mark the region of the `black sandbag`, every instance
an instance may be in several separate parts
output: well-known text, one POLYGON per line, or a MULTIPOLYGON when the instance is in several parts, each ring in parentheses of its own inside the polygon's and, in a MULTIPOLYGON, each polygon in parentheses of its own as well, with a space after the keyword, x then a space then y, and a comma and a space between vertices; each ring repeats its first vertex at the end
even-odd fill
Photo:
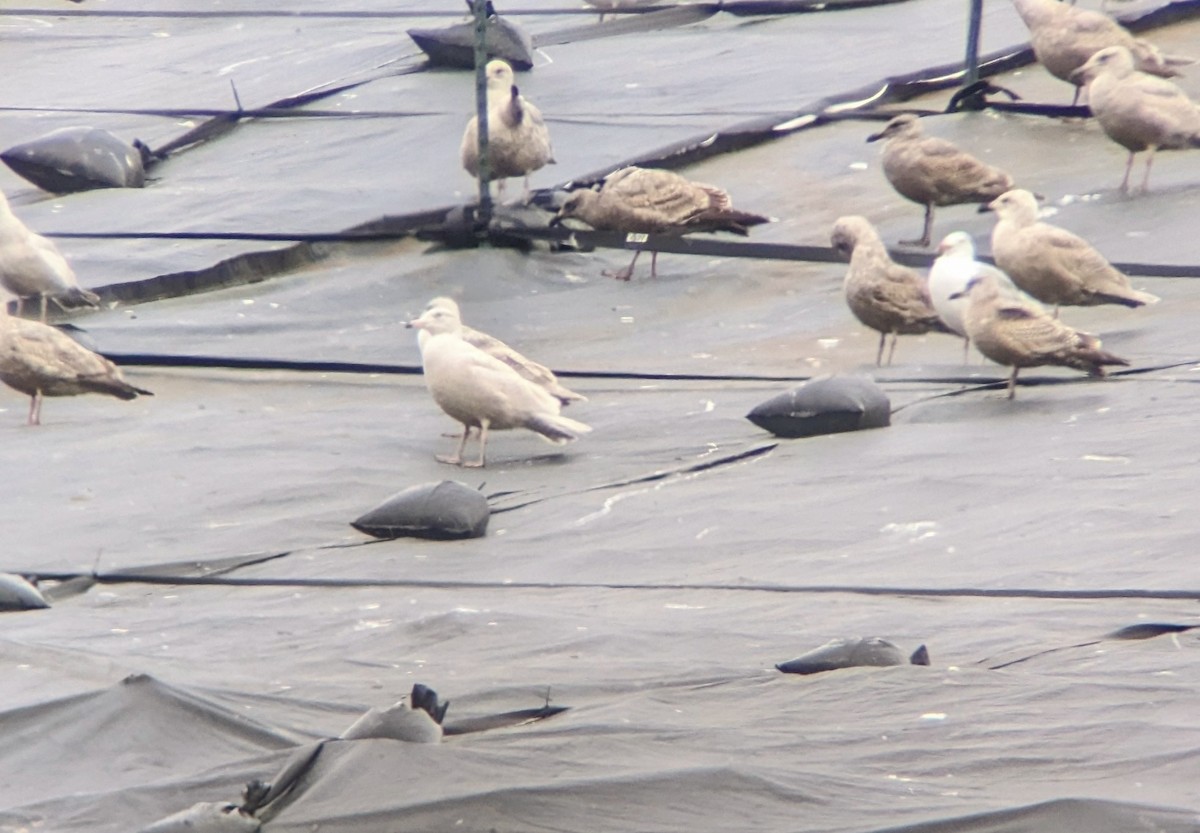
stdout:
MULTIPOLYGON (((475 25, 473 21, 441 29, 413 28, 407 32, 420 49, 426 53, 431 63, 441 66, 469 69, 474 69, 474 53, 475 25)), ((499 58, 505 60, 516 70, 528 70, 533 68, 533 47, 531 37, 520 27, 498 16, 491 16, 489 20, 485 42, 485 48, 489 58, 499 58)))
POLYGON ((1200 627, 1200 625, 1184 625, 1169 623, 1138 623, 1133 625, 1123 627, 1106 634, 1107 638, 1113 639, 1136 640, 1150 639, 1165 634, 1178 634, 1200 627))
POLYGON ((412 486, 392 496, 351 523, 355 529, 378 538, 417 537, 442 540, 481 537, 486 533, 490 511, 486 498, 478 491, 456 481, 446 481, 412 486))
POLYGON ((851 667, 880 667, 901 665, 907 662, 916 665, 930 665, 930 659, 925 645, 921 645, 907 658, 896 645, 877 636, 835 639, 792 660, 775 665, 777 669, 785 673, 811 674, 851 667))
POLYGON ((17 611, 49 608, 50 605, 36 586, 22 576, 12 573, 0 573, 0 611, 17 611))
POLYGON ((835 376, 815 378, 788 392, 778 395, 756 407, 745 417, 756 425, 778 436, 788 438, 805 437, 889 426, 891 409, 889 398, 873 380, 860 376, 835 376))
POLYGON ((14 146, 0 153, 0 159, 17 174, 44 190, 56 193, 68 193, 100 188, 121 187, 140 188, 145 184, 144 154, 148 151, 140 141, 129 144, 106 130, 89 127, 69 127, 57 130, 37 139, 14 146))

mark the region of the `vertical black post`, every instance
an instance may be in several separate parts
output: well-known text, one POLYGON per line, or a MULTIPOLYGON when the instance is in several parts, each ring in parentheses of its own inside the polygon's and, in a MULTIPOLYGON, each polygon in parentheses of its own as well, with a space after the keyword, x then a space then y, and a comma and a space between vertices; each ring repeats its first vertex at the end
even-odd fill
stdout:
POLYGON ((979 80, 979 44, 982 21, 982 10, 983 0, 970 0, 970 15, 968 29, 965 64, 966 74, 964 86, 972 84, 979 80))
POLYGON ((489 155, 488 132, 487 83, 486 68, 488 57, 486 46, 486 40, 488 20, 488 0, 472 0, 475 28, 474 52, 475 70, 476 113, 478 130, 478 173, 479 191, 478 224, 485 229, 490 222, 492 213, 492 203, 490 193, 491 169, 489 155))

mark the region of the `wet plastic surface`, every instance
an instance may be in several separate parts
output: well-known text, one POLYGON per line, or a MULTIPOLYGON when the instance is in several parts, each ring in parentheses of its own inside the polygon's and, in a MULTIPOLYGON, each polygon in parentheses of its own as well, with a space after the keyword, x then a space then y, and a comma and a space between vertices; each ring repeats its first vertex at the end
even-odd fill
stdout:
MULTIPOLYGON (((559 452, 521 431, 491 437, 488 468, 469 476, 434 461, 456 426, 435 407, 416 374, 127 367, 129 379, 157 395, 128 403, 88 396, 47 401, 40 429, 24 426, 25 399, 0 389, 0 570, 39 575, 52 608, 0 616, 0 828, 98 832, 139 829, 199 802, 235 801, 248 780, 271 777, 302 745, 336 736, 370 707, 391 705, 420 681, 451 701, 447 723, 551 705, 570 708, 544 720, 448 737, 438 746, 379 739, 328 742, 305 778, 263 825, 270 830, 525 829, 997 830, 1194 830, 1200 799, 1195 777, 1200 646, 1193 630, 1129 641, 1102 637, 1130 624, 1195 622, 1195 415, 1200 287, 1193 279, 1133 278, 1164 301, 1148 309, 1064 308, 1061 317, 1132 361, 1132 371, 1097 383, 1068 370, 1025 370, 1016 402, 1003 399, 1004 368, 962 360, 957 338, 902 337, 892 368, 873 368, 878 336, 856 322, 840 296, 845 265, 661 254, 658 278, 605 279, 629 252, 444 248, 411 237, 392 242, 316 243, 288 269, 239 272, 240 286, 109 308, 72 319, 104 353, 419 366, 415 336, 403 326, 437 294, 458 298, 465 321, 552 367, 590 400, 567 410, 595 431, 559 452), (817 374, 868 373, 893 404, 890 428, 780 441, 744 420, 751 407, 817 374), (480 486, 494 511, 484 539, 367 541, 347 524, 400 488, 449 478, 480 486), (857 635, 928 647, 934 664, 784 676, 773 665, 833 638, 857 635)), ((257 118, 154 167, 146 187, 49 196, 2 169, 0 187, 37 232, 325 232, 470 201, 475 185, 458 166, 458 141, 473 106, 471 73, 444 69, 399 73, 421 62, 404 29, 449 24, 449 17, 305 17, 329 6, 302 0, 282 16, 238 15, 235 3, 206 18, 87 14, 150 7, 131 1, 25 2, 30 13, 0 15, 6 106, 0 148, 79 122, 160 147, 204 118, 109 110, 232 108, 231 80, 247 109, 329 83, 375 79, 301 109, 359 116, 257 118)), ((717 14, 694 24, 547 46, 517 83, 548 117, 558 162, 534 175, 535 188, 580 178, 654 149, 962 57, 965 8, 948 0, 917 0, 875 8, 760 18, 717 14)), ((1162 153, 1149 194, 1117 194, 1125 154, 1089 122, 986 112, 927 118, 926 130, 969 147, 1045 197, 1053 217, 1116 261, 1199 266, 1200 154, 1162 153)), ((726 187, 738 207, 774 216, 750 241, 822 246, 838 215, 865 214, 890 244, 919 230, 922 209, 897 197, 880 174, 873 121, 842 120, 685 167, 686 176, 726 187)), ((84 286, 97 287, 208 268, 240 253, 285 250, 287 241, 151 238, 58 238, 84 286)), ((994 80, 1033 101, 1068 104, 1071 89, 1032 66, 994 80)), ((987 3, 983 50, 1023 44, 1026 33, 1007 2, 987 3)), ((963 205, 939 210, 933 237, 963 228, 986 250, 993 217, 963 205)), ((1200 54, 1200 24, 1190 21, 1148 34, 1164 51, 1200 54)), ((536 37, 595 19, 547 12, 518 18, 536 37)), ((418 6, 363 0, 353 10, 385 13, 418 6)), ((187 12, 194 4, 154 3, 156 12, 187 12)), ((940 110, 949 92, 910 103, 940 110)), ((1200 99, 1200 71, 1179 82, 1200 99)))

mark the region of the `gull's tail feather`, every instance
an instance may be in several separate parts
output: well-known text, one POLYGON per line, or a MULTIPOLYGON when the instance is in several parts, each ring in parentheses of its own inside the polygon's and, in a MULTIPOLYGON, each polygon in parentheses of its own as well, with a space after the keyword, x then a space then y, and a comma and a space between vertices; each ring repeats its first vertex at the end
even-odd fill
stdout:
POLYGON ((558 415, 543 414, 531 417, 525 427, 537 433, 549 442, 556 444, 563 444, 578 439, 579 435, 587 433, 593 430, 590 426, 569 418, 558 415))

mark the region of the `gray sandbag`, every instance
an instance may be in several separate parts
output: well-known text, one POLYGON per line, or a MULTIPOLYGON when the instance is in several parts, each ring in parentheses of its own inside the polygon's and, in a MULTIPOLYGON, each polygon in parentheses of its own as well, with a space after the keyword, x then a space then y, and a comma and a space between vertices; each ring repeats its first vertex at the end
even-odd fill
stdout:
POLYGON ((253 833, 261 828, 261 822, 253 816, 245 814, 236 804, 225 802, 200 802, 187 809, 168 816, 142 829, 139 833, 253 833))
MULTIPOLYGON (((434 65, 468 69, 474 69, 475 64, 474 53, 475 29, 474 20, 441 29, 416 28, 408 30, 408 34, 434 65)), ((500 58, 506 61, 516 70, 528 70, 533 68, 533 46, 531 36, 520 27, 502 18, 489 5, 489 19, 485 40, 485 48, 489 58, 500 58)))
POLYGON ((1200 627, 1200 625, 1184 625, 1168 623, 1138 623, 1133 625, 1122 627, 1105 635, 1107 639, 1140 640, 1153 638, 1165 634, 1176 634, 1186 632, 1200 627))
POLYGON ((881 388, 871 379, 860 376, 842 376, 834 375, 815 378, 788 392, 776 396, 755 407, 746 417, 751 422, 779 437, 796 438, 882 427, 890 425, 891 402, 881 388))
POLYGON ((895 645, 887 640, 875 636, 835 639, 794 659, 776 665, 777 669, 785 673, 812 674, 849 667, 877 667, 901 665, 907 663, 928 666, 931 662, 925 645, 921 645, 908 657, 895 645))
POLYGON ((486 532, 490 511, 486 498, 478 491, 456 481, 447 480, 436 483, 421 484, 402 490, 351 523, 355 529, 378 538, 417 537, 440 540, 482 537, 486 532))
POLYGON ((18 611, 49 608, 50 605, 38 588, 21 575, 9 573, 0 573, 0 611, 18 611))
POLYGON ((0 159, 17 174, 42 189, 55 193, 67 193, 102 188, 141 188, 145 182, 144 165, 150 151, 139 141, 129 144, 106 130, 82 126, 62 128, 37 139, 14 146, 0 153, 0 159))

